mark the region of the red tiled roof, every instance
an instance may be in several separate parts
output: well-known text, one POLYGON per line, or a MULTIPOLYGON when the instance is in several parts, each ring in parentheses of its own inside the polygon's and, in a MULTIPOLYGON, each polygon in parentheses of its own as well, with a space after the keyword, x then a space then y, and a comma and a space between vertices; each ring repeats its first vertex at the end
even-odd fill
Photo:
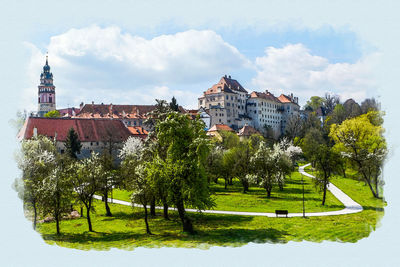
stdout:
POLYGON ((238 135, 241 136, 250 136, 254 134, 260 134, 254 127, 247 125, 244 126, 244 127, 240 129, 238 135))
POLYGON ((59 113, 60 113, 61 117, 68 116, 72 116, 73 114, 73 113, 77 114, 81 111, 80 110, 79 108, 75 108, 74 107, 70 108, 58 109, 59 113))
POLYGON ((144 118, 147 113, 155 109, 157 107, 154 105, 129 105, 95 104, 85 104, 81 110, 76 117, 87 118, 111 118, 109 117, 116 118, 144 118))
POLYGON ((115 142, 120 142, 125 141, 128 137, 132 135, 128 129, 125 126, 121 120, 101 119, 90 119, 68 118, 51 118, 29 117, 19 135, 19 139, 28 139, 32 138, 34 129, 35 127, 37 130, 37 134, 46 136, 52 138, 56 137, 56 141, 65 141, 69 130, 72 127, 76 131, 81 142, 102 141, 107 141, 111 139, 115 142))
POLYGON ((208 131, 208 132, 219 131, 229 131, 234 132, 234 130, 232 128, 227 125, 223 124, 215 124, 215 125, 211 127, 208 131))
POLYGON ((146 131, 143 127, 139 126, 129 126, 127 127, 131 134, 138 137, 143 138, 143 139, 147 137, 148 133, 148 131, 146 131))
POLYGON ((292 102, 289 97, 283 94, 282 94, 277 98, 283 103, 290 103, 292 102))
POLYGON ((215 84, 205 92, 206 96, 208 94, 214 94, 219 92, 219 89, 224 92, 231 93, 235 93, 235 91, 239 91, 244 93, 248 93, 247 92, 237 80, 229 78, 224 76, 220 80, 217 84, 215 84))
MULTIPOLYGON (((124 105, 102 104, 85 104, 76 117, 81 118, 118 118, 122 119, 139 118, 146 119, 146 114, 152 111, 156 108, 156 105, 124 105)), ((178 106, 181 113, 188 113, 182 106, 178 106)))
POLYGON ((254 91, 250 94, 250 98, 262 98, 267 100, 276 101, 274 102, 279 102, 281 101, 277 98, 271 93, 267 91, 265 93, 261 92, 258 92, 254 91))

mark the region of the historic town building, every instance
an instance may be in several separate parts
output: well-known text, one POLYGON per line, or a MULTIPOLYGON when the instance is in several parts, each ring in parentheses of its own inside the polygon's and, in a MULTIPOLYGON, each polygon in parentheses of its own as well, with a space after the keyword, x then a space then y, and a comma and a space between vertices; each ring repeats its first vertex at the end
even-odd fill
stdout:
POLYGON ((18 140, 29 139, 35 136, 40 135, 46 136, 54 140, 57 148, 60 153, 65 153, 65 144, 68 132, 72 128, 75 130, 82 145, 81 151, 77 157, 80 158, 89 157, 92 152, 102 153, 106 149, 111 149, 113 155, 117 156, 119 150, 127 139, 131 136, 141 137, 140 134, 145 134, 142 132, 137 135, 127 128, 121 120, 99 119, 60 118, 52 118, 30 117, 25 121, 25 123, 18 135, 18 140))
POLYGON ((282 94, 277 98, 270 91, 260 92, 253 91, 250 95, 240 84, 237 80, 225 75, 219 82, 204 92, 202 96, 198 98, 198 104, 199 108, 204 110, 210 115, 210 128, 217 124, 224 124, 235 130, 241 129, 246 125, 251 126, 259 131, 264 132, 267 128, 271 128, 275 137, 277 137, 284 133, 287 121, 290 117, 299 113, 300 108, 298 104, 298 98, 291 95, 286 95, 282 94))
POLYGON ((50 71, 50 67, 48 63, 48 56, 46 56, 46 62, 43 68, 43 70, 40 76, 40 84, 38 87, 38 109, 37 116, 42 117, 48 112, 56 109, 56 102, 55 87, 53 83, 53 75, 50 71))
POLYGON ((202 94, 204 95, 198 98, 198 108, 204 108, 210 116, 211 119, 210 126, 217 124, 225 124, 236 130, 242 127, 247 123, 249 123, 249 119, 246 113, 246 106, 247 92, 239 82, 230 76, 225 75, 218 83, 214 85, 202 94))

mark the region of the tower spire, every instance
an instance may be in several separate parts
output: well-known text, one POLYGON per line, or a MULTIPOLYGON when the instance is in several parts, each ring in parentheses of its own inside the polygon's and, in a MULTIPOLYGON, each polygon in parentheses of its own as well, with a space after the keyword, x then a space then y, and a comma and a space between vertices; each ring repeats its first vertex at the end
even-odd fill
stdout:
POLYGON ((48 64, 48 51, 46 54, 46 63, 40 76, 40 83, 38 87, 38 116, 42 117, 43 116, 48 112, 56 109, 55 94, 55 87, 53 83, 53 75, 50 70, 50 66, 48 64))

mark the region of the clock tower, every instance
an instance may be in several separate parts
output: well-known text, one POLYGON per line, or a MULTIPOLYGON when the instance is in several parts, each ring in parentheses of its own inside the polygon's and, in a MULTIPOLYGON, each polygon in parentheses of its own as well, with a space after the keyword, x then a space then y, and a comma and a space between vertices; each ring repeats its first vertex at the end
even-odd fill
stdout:
POLYGON ((40 84, 38 87, 38 117, 42 117, 48 112, 56 109, 55 94, 55 87, 53 84, 53 75, 50 71, 50 67, 48 64, 48 57, 46 54, 46 63, 43 68, 43 70, 40 76, 40 84))

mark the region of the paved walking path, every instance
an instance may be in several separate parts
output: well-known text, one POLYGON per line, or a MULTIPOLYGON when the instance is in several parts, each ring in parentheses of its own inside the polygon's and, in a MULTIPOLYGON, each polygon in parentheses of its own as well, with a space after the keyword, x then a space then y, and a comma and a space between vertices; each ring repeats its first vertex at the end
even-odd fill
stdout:
MULTIPOLYGON (((353 200, 341 190, 331 183, 328 184, 328 189, 345 207, 344 209, 335 211, 319 212, 306 212, 304 216, 327 216, 348 214, 360 212, 363 210, 362 206, 353 200)), ((257 216, 276 217, 275 213, 249 212, 230 211, 212 210, 204 210, 203 213, 217 214, 240 215, 253 216, 257 216)), ((123 201, 109 198, 109 202, 129 206, 133 205, 129 202, 123 201)), ((315 177, 305 172, 303 169, 311 164, 306 164, 306 165, 299 167, 299 172, 304 175, 312 178, 316 178, 315 177)), ((303 213, 289 213, 287 217, 299 217, 303 216, 303 213)), ((200 212, 199 210, 193 209, 185 209, 186 211, 191 212, 200 212)), ((94 198, 102 200, 101 196, 94 195, 94 198)), ((143 207, 135 203, 134 206, 139 207, 143 207)), ((163 209, 163 207, 156 207, 156 209, 163 209)), ((177 210, 174 208, 169 208, 169 210, 177 210)))

